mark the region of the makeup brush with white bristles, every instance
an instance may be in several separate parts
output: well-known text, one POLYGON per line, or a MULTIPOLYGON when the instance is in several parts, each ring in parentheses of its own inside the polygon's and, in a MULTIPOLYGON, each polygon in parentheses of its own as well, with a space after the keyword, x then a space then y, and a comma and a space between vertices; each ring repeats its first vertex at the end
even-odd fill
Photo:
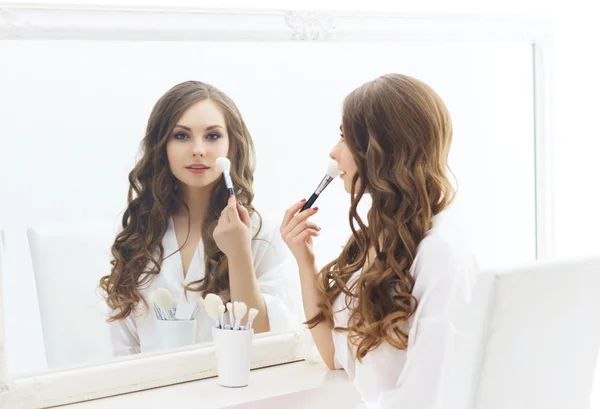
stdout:
POLYGON ((230 197, 235 196, 234 192, 233 185, 230 174, 230 168, 231 164, 229 159, 225 157, 218 157, 216 160, 216 167, 223 173, 227 189, 230 197))
POLYGON ((161 314, 164 319, 174 319, 174 315, 173 308, 178 304, 174 304, 174 300, 170 291, 165 288, 161 287, 151 294, 151 299, 156 306, 161 310, 161 314))
POLYGON ((250 308, 249 312, 248 313, 248 319, 246 324, 244 327, 245 330, 250 330, 252 327, 253 322, 256 317, 258 313, 258 310, 254 308, 250 308))
POLYGON ((300 211, 300 212, 304 211, 308 209, 312 206, 319 196, 330 183, 331 181, 339 175, 338 166, 337 161, 331 160, 328 166, 326 174, 319 185, 315 191, 304 205, 300 211))
POLYGON ((222 328, 222 324, 220 321, 220 314, 219 307, 223 305, 222 299, 218 295, 211 293, 206 295, 204 302, 204 306, 207 313, 215 322, 215 326, 218 328, 222 328))
POLYGON ((230 328, 232 328, 234 323, 233 310, 233 304, 230 302, 229 302, 225 305, 227 306, 227 310, 229 317, 229 324, 230 328))
POLYGON ((243 319, 246 314, 247 310, 247 305, 243 302, 235 302, 234 305, 234 309, 235 323, 232 330, 236 330, 240 329, 242 319, 243 319))

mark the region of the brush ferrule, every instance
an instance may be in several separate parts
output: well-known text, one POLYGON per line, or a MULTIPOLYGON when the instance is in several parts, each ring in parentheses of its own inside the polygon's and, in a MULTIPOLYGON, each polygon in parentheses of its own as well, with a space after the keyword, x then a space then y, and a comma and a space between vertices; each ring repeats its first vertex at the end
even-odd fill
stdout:
POLYGON ((328 175, 326 175, 321 182, 315 191, 315 192, 318 196, 329 184, 333 179, 328 175))

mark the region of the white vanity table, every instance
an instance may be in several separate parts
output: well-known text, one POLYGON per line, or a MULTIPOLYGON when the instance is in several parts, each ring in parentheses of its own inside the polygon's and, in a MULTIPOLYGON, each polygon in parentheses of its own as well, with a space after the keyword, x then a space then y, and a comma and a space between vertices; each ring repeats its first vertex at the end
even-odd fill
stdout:
POLYGON ((205 409, 238 408, 258 408, 265 409, 286 407, 291 408, 327 408, 331 407, 350 408, 360 407, 360 397, 345 372, 340 370, 331 371, 322 363, 309 363, 305 360, 293 363, 251 370, 249 385, 243 388, 226 388, 220 386, 216 377, 157 388, 68 405, 60 406, 66 409, 111 409, 115 407, 133 409, 173 408, 184 409, 201 408, 205 409))

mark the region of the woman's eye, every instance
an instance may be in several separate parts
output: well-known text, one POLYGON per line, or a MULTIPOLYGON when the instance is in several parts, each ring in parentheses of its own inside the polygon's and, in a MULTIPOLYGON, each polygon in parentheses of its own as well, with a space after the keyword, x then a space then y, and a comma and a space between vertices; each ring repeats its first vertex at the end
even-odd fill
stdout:
POLYGON ((189 136, 187 134, 183 133, 176 133, 174 136, 175 139, 185 139, 189 136))
POLYGON ((212 133, 207 135, 207 138, 211 140, 215 140, 221 137, 221 135, 217 133, 212 133))

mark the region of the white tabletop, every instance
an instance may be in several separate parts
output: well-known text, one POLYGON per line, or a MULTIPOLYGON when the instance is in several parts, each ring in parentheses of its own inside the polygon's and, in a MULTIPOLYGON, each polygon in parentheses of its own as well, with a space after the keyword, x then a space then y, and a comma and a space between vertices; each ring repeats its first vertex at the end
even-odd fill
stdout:
POLYGON ((228 388, 220 386, 217 378, 212 378, 157 388, 85 402, 61 406, 70 409, 110 409, 114 408, 143 409, 197 409, 217 409, 288 408, 353 408, 360 407, 360 397, 345 372, 340 370, 330 371, 323 363, 317 364, 302 361, 293 363, 258 369, 251 371, 248 387, 239 388, 228 388))

